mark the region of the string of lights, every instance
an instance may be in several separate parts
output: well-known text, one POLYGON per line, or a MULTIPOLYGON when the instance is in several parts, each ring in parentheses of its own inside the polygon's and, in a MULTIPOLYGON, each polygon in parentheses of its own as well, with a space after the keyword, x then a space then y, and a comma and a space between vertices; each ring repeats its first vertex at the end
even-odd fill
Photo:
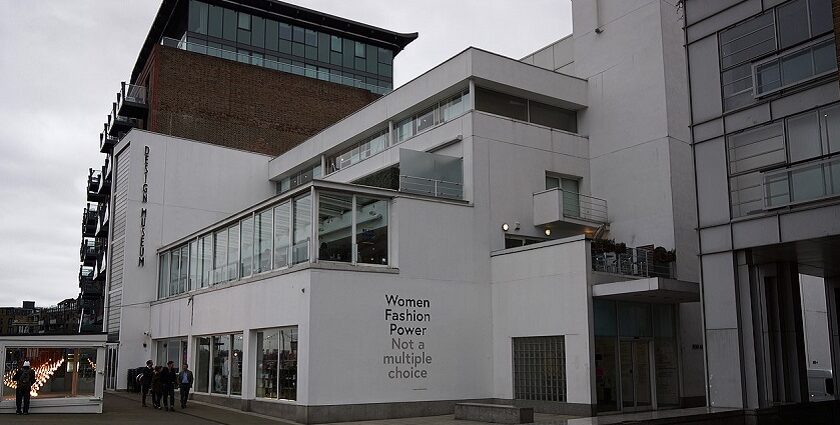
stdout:
MULTIPOLYGON (((33 397, 38 397, 38 391, 52 376, 64 363, 65 359, 64 358, 55 361, 49 360, 43 364, 32 368, 35 372, 35 381, 32 386, 29 394, 33 397)), ((17 389, 17 383, 12 379, 16 371, 13 370, 3 375, 3 384, 13 389, 17 389)))

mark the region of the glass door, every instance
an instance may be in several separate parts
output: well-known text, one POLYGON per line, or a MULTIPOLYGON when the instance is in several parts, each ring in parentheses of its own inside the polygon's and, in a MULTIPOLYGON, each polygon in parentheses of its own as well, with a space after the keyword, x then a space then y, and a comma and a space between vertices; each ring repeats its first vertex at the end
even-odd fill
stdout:
POLYGON ((620 342, 620 360, 622 400, 623 411, 632 411, 649 410, 653 408, 653 401, 651 371, 651 352, 649 340, 626 340, 620 342))

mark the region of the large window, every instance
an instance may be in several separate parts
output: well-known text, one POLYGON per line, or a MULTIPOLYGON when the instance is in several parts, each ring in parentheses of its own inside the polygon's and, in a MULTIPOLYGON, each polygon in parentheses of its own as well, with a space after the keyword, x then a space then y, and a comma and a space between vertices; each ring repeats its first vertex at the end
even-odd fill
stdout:
POLYGON ((566 402, 566 380, 565 345, 563 336, 543 336, 539 337, 513 337, 513 366, 514 398, 522 400, 566 402))
POLYGON ((269 209, 255 215, 255 249, 254 272, 258 273, 271 270, 272 264, 273 210, 269 209))
POLYGON ((825 74, 836 68, 836 63, 833 38, 827 38, 824 42, 803 46, 799 45, 831 31, 831 0, 793 0, 720 32, 718 36, 720 53, 721 78, 724 110, 736 109, 753 103, 757 97, 769 94, 786 87, 804 82, 825 74), (790 50, 770 59, 766 57, 784 49, 790 50))
POLYGON ((290 263, 291 250, 290 249, 291 223, 291 202, 287 201, 278 206, 273 208, 274 224, 274 231, 273 235, 274 241, 274 268, 278 268, 287 267, 290 263))
POLYGON ((296 326, 274 329, 269 329, 257 332, 257 363, 255 384, 256 390, 256 397, 263 398, 276 398, 288 400, 297 400, 296 386, 297 380, 298 334, 296 326))
POLYGON ((840 152, 840 103, 809 111, 727 136, 730 183, 730 200, 734 217, 762 211, 767 207, 783 206, 795 202, 801 202, 840 194, 840 161, 830 155, 840 152))
POLYGON ((575 133, 577 132, 577 113, 573 111, 523 98, 502 93, 479 87, 476 87, 475 104, 475 109, 518 120, 546 126, 575 133))
POLYGON ((31 369, 36 372, 36 380, 30 391, 30 395, 35 399, 78 397, 94 397, 95 388, 97 353, 97 348, 13 347, 8 347, 6 351, 6 356, 2 387, 2 400, 15 400, 16 384, 11 378, 18 369, 22 367, 24 361, 29 361, 31 369))
POLYGON ((196 337, 197 343, 195 377, 195 391, 200 392, 224 395, 241 395, 243 352, 243 333, 238 333, 196 337))
POLYGON ((212 336, 212 392, 218 394, 229 394, 230 362, 230 335, 212 336))
POLYGON ((311 226, 312 200, 310 195, 306 195, 293 200, 293 228, 292 263, 297 264, 309 260, 309 248, 311 236, 311 226))
POLYGON ((318 230, 319 244, 318 259, 322 261, 330 261, 388 265, 388 201, 355 195, 319 193, 319 216, 318 230))
POLYGON ((252 273, 252 268, 254 253, 254 218, 248 218, 241 221, 240 262, 240 277, 250 276, 252 273))

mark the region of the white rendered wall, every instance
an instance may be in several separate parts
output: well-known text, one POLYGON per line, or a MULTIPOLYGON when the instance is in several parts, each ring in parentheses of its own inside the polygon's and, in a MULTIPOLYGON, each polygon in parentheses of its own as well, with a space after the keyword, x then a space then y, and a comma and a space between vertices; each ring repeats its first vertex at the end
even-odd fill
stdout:
POLYGON ((800 288, 802 301, 803 323, 805 330, 805 339, 807 359, 807 369, 832 370, 829 329, 825 285, 823 278, 800 274, 800 288))
POLYGON ((589 242, 580 237, 576 237, 504 251, 513 253, 498 253, 491 258, 493 311, 493 368, 494 398, 513 399, 512 364, 512 338, 523 336, 544 336, 561 335, 565 336, 567 403, 595 404, 594 381, 594 371, 590 366, 594 364, 591 289, 588 281, 589 271, 589 242))
POLYGON ((126 388, 126 369, 140 367, 153 356, 151 338, 143 333, 150 332, 149 303, 157 298, 157 263, 156 252, 158 248, 273 195, 273 186, 266 178, 265 171, 270 157, 263 155, 142 131, 136 130, 129 132, 114 150, 131 149, 131 162, 127 206, 125 260, 124 264, 119 357, 117 376, 117 389, 126 388), (144 242, 145 266, 138 266, 142 207, 147 210, 144 242), (149 146, 148 174, 148 198, 146 203, 142 203, 142 190, 144 179, 144 149, 149 146))

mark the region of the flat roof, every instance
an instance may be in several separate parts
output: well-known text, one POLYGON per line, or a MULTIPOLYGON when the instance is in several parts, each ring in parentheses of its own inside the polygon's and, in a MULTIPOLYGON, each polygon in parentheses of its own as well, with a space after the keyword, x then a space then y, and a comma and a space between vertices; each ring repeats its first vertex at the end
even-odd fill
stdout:
MULTIPOLYGON (((206 2, 243 10, 248 9, 268 15, 273 15, 286 21, 296 22, 309 27, 323 27, 338 33, 345 33, 356 38, 368 40, 392 50, 395 56, 407 45, 418 37, 418 33, 400 33, 317 11, 277 0, 201 0, 206 2)), ((145 66, 147 59, 155 45, 159 42, 181 2, 185 4, 190 0, 163 0, 141 49, 131 75, 131 82, 134 83, 136 79, 145 66)))

